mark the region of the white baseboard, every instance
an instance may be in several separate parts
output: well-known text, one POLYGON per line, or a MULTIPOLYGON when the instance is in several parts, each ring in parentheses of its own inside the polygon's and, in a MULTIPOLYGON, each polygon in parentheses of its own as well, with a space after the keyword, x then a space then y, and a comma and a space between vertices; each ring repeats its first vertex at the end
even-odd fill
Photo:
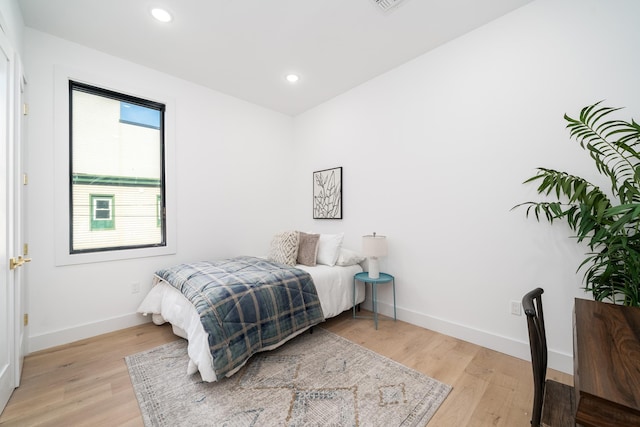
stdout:
POLYGON ((61 345, 107 333, 149 322, 150 318, 137 313, 133 313, 123 316, 107 319, 70 328, 46 333, 44 334, 29 336, 28 342, 27 354, 37 351, 61 345))
MULTIPOLYGON (((464 325, 455 323, 435 317, 397 307, 397 319, 440 333, 478 345, 524 360, 531 361, 529 341, 520 341, 464 325)), ((548 367, 568 374, 573 375, 573 355, 548 349, 548 367)), ((393 305, 378 302, 378 312, 383 315, 393 317, 393 305)), ((363 306, 371 310, 371 300, 366 300, 363 306)))
MULTIPOLYGON (((517 340, 442 319, 397 307, 397 319, 431 330, 506 354, 515 357, 529 361, 530 357, 529 343, 517 340)), ((135 313, 123 316, 104 320, 67 329, 29 337, 28 352, 33 352, 130 327, 149 322, 151 318, 135 313)), ((573 375, 573 355, 550 350, 548 350, 548 367, 569 374, 573 375)), ((393 306, 379 301, 378 305, 379 313, 388 316, 393 316, 393 306)), ((362 303, 365 308, 371 310, 370 299, 362 303)))

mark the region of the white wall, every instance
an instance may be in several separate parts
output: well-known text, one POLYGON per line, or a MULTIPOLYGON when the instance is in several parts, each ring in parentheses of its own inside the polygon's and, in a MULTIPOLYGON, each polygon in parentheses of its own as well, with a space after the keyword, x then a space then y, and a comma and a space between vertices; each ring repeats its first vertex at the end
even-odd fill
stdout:
POLYGON ((283 208, 289 203, 292 187, 288 165, 292 163, 292 118, 125 61, 27 28, 25 32, 26 64, 30 105, 28 129, 29 185, 28 189, 30 250, 33 261, 29 266, 29 319, 30 351, 36 350, 132 325, 147 320, 134 312, 150 286, 154 269, 173 263, 241 254, 266 254, 271 236, 291 223, 294 214, 283 208), (63 224, 54 223, 54 166, 52 160, 56 151, 54 132, 54 70, 62 67, 77 70, 89 75, 108 76, 109 81, 122 81, 143 92, 160 89, 175 101, 175 152, 177 211, 177 254, 165 256, 56 267, 54 257, 55 229, 63 224), (131 294, 131 285, 136 282, 142 284, 140 293, 131 294))
MULTIPOLYGON (((571 373, 573 297, 590 297, 581 290, 582 274, 575 273, 587 249, 569 238, 571 232, 563 223, 549 224, 525 219, 524 210, 509 210, 521 201, 538 200, 534 187, 520 184, 541 165, 571 172, 607 186, 596 174, 589 157, 568 136, 562 114, 577 115, 582 107, 605 98, 608 105, 626 107, 620 118, 640 118, 640 30, 635 19, 640 15, 640 2, 633 0, 538 0, 295 118, 295 138, 299 162, 297 226, 303 229, 346 232, 346 246, 360 249, 360 236, 376 231, 389 237, 389 255, 382 263, 382 270, 396 275, 399 318, 523 358, 529 358, 525 318, 509 314, 509 303, 537 286, 543 286, 551 366, 571 373), (311 220, 311 171, 344 166, 344 221, 311 220)), ((382 294, 386 314, 391 314, 391 293, 382 294)))

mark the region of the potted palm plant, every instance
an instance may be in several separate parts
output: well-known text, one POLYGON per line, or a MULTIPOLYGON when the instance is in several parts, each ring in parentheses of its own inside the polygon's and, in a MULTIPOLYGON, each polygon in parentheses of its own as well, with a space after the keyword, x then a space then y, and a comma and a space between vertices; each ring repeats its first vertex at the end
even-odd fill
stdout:
POLYGON ((539 222, 542 217, 552 224, 555 220, 566 221, 576 236, 578 242, 585 242, 590 250, 578 268, 586 268, 583 279, 586 290, 592 293, 594 299, 632 306, 640 306, 640 126, 634 119, 630 122, 613 118, 613 114, 621 109, 601 106, 601 101, 582 109, 577 119, 564 115, 570 134, 592 158, 598 173, 607 177, 611 184, 611 191, 608 195, 597 186, 578 176, 548 168, 537 168, 537 173, 523 183, 538 182, 537 193, 548 199, 536 202, 532 201, 519 204, 513 208, 526 207, 526 216, 534 215, 539 222))

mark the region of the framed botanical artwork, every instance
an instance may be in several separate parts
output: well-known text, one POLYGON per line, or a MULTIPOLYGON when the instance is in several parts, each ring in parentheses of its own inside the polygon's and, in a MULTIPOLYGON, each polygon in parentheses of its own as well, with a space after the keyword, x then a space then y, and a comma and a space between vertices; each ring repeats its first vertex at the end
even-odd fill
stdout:
POLYGON ((342 219, 342 167, 334 168, 313 172, 313 219, 342 219))

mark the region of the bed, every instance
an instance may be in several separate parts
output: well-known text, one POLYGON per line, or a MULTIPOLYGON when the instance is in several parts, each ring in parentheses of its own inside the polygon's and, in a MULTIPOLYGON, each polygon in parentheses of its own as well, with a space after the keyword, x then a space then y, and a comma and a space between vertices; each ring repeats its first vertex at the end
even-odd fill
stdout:
MULTIPOLYGON (((154 324, 170 323, 175 334, 188 340, 187 348, 189 359, 187 374, 199 372, 204 381, 213 382, 232 375, 240 369, 254 353, 273 349, 328 318, 333 317, 353 307, 353 276, 363 270, 361 263, 364 259, 353 252, 333 245, 329 259, 316 247, 313 262, 297 263, 305 260, 297 255, 306 249, 301 243, 309 234, 297 232, 297 246, 295 260, 278 258, 278 251, 271 250, 269 257, 254 257, 244 256, 218 260, 181 264, 158 270, 153 277, 153 286, 138 308, 139 313, 150 315, 154 324), (194 297, 202 288, 214 286, 216 297, 194 297), (255 313, 268 313, 266 321, 255 313), (272 277, 277 277, 281 283, 271 283, 272 277), (248 278, 236 279, 247 271, 248 278)), ((358 281, 356 288, 355 303, 360 304, 365 298, 364 285, 358 281)), ((319 242, 318 234, 317 245, 321 248, 327 248, 319 242)))

